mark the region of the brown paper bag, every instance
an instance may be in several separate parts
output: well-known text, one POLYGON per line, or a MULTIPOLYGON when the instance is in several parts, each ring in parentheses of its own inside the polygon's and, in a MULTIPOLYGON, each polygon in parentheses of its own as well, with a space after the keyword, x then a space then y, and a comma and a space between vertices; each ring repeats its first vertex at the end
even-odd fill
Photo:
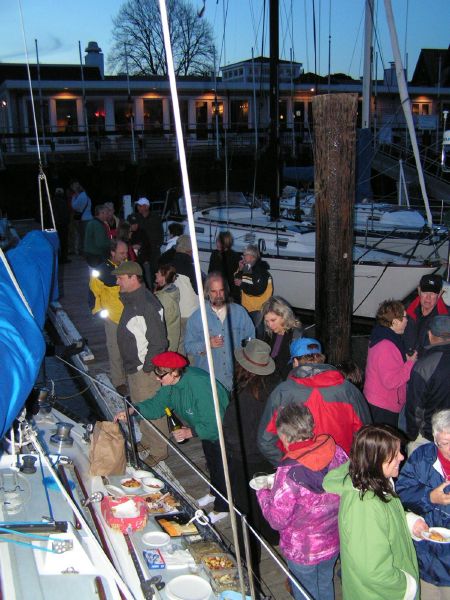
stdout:
POLYGON ((119 475, 124 473, 126 468, 125 441, 118 423, 106 421, 98 421, 95 425, 94 430, 91 436, 91 445, 89 457, 90 461, 90 475, 95 476, 119 475))

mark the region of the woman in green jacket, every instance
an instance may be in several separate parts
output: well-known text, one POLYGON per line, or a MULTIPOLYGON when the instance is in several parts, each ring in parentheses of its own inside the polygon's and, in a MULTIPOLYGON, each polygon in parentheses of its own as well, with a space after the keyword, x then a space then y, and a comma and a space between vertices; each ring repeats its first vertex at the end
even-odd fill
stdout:
POLYGON ((323 484, 325 491, 340 495, 339 524, 343 595, 343 600, 417 600, 419 596, 419 575, 416 555, 411 537, 420 538, 422 531, 429 529, 423 519, 410 512, 406 519, 404 510, 395 492, 392 479, 398 476, 399 466, 404 457, 400 450, 400 441, 394 429, 383 425, 370 425, 362 427, 355 437, 350 454, 350 462, 328 473, 323 484))
MULTIPOLYGON (((156 377, 161 382, 161 387, 153 397, 139 403, 138 410, 144 418, 152 420, 164 416, 166 408, 173 409, 180 418, 188 425, 172 432, 173 436, 178 443, 196 436, 202 441, 202 446, 210 476, 211 484, 226 497, 225 481, 211 384, 209 374, 204 370, 193 367, 187 367, 188 363, 187 359, 179 353, 168 351, 155 356, 151 359, 156 377)), ((213 523, 227 516, 229 511, 227 502, 217 495, 212 488, 210 493, 200 500, 209 499, 214 502, 213 509, 208 515, 213 523)), ((217 380, 216 382, 221 416, 222 420, 229 401, 229 396, 227 391, 217 380)), ((125 420, 127 414, 123 411, 116 414, 115 420, 125 420)), ((199 506, 204 506, 208 502, 200 502, 199 506)))

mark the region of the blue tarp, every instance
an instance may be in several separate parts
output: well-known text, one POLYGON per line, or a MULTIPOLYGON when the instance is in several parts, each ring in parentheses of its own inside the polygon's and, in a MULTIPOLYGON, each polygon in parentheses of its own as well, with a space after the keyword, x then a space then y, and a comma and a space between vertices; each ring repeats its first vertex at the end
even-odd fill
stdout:
POLYGON ((17 247, 6 253, 9 264, 34 316, 32 317, 16 289, 4 264, 0 261, 0 439, 8 431, 12 423, 20 412, 35 383, 45 352, 45 345, 43 331, 49 300, 57 300, 57 250, 58 244, 56 233, 33 231, 26 235, 17 247))

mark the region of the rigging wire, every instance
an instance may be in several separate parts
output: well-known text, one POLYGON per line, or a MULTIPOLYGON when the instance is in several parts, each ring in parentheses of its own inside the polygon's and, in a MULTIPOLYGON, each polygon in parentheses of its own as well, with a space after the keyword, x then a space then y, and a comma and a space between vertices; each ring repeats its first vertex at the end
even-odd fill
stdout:
POLYGON ((305 43, 306 65, 306 71, 308 72, 310 71, 309 54, 309 50, 308 29, 308 21, 307 4, 307 0, 304 0, 304 16, 305 38, 305 43))
POLYGON ((41 226, 41 230, 44 230, 44 219, 42 193, 42 184, 46 192, 53 229, 56 230, 55 220, 53 210, 47 179, 43 169, 43 165, 41 153, 37 123, 35 102, 34 98, 28 49, 26 39, 25 26, 21 0, 18 0, 19 11, 20 15, 21 27, 26 62, 26 66, 31 105, 35 139, 38 158, 38 177, 39 199, 41 226))
MULTIPOLYGON (((91 383, 99 386, 121 398, 140 418, 146 425, 150 429, 161 438, 164 442, 168 444, 171 448, 186 465, 194 471, 201 480, 205 482, 208 486, 213 487, 208 479, 204 474, 182 451, 174 442, 166 437, 151 421, 147 419, 141 414, 137 405, 135 405, 125 397, 118 393, 115 389, 78 367, 61 356, 55 355, 55 357, 67 366, 76 371, 83 377, 89 379, 91 383)), ((273 549, 255 529, 251 525, 247 523, 247 527, 265 550, 266 550, 277 565, 297 588, 304 594, 303 590, 299 587, 297 581, 293 579, 291 574, 286 567, 284 563, 273 549)), ((232 506, 234 512, 241 518, 245 516, 236 506, 232 506)), ((228 503, 228 499, 218 490, 214 488, 215 493, 228 503)), ((181 484, 176 480, 171 482, 177 487, 181 484)), ((186 491, 181 487, 182 493, 186 491)))

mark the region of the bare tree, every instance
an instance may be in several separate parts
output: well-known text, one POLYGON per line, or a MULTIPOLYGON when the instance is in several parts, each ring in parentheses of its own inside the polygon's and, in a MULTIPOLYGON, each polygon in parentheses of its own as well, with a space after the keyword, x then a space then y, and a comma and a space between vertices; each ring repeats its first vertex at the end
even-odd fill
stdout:
MULTIPOLYGON (((120 9, 118 14, 113 20, 113 33, 114 43, 107 61, 112 72, 125 72, 127 59, 130 75, 167 75, 167 69, 158 0, 127 0, 120 9)), ((190 2, 183 0, 168 0, 167 5, 171 41, 176 73, 178 75, 203 75, 210 72, 213 67, 214 45, 212 27, 205 19, 200 16, 190 2)))

